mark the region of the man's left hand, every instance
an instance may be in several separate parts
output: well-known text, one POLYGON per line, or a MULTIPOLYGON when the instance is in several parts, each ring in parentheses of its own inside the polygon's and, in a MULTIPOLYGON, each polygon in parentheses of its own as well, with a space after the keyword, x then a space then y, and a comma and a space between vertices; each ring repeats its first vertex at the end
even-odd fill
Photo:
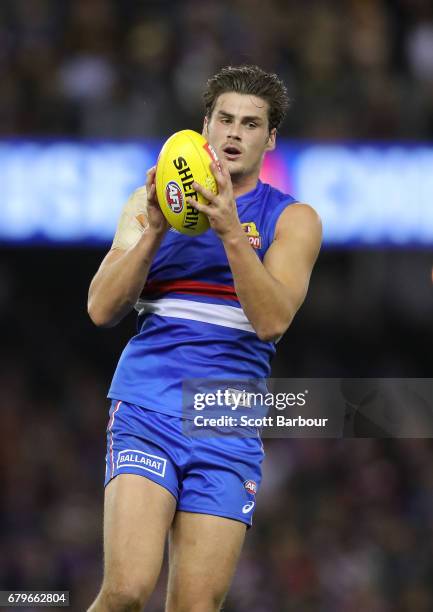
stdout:
POLYGON ((244 233, 238 216, 236 202, 233 193, 233 189, 230 175, 227 166, 221 159, 219 168, 215 162, 211 163, 210 168, 216 180, 218 188, 218 195, 198 183, 194 182, 192 186, 199 193, 209 202, 205 204, 198 203, 194 198, 188 197, 187 202, 197 210, 207 215, 211 227, 222 240, 244 233))

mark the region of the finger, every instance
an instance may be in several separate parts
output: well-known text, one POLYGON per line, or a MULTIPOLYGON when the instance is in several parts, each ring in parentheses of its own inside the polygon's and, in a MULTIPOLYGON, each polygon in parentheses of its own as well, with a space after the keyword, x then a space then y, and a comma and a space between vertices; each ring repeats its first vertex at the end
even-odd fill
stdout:
POLYGON ((219 168, 218 164, 212 162, 210 166, 211 171, 214 176, 217 183, 219 193, 226 189, 228 184, 228 180, 230 180, 230 176, 222 166, 219 168))
POLYGON ((154 183, 153 182, 150 186, 148 193, 149 193, 149 199, 153 199, 155 196, 156 188, 154 183))
POLYGON ((221 174, 227 178, 230 178, 230 174, 228 164, 226 159, 222 158, 218 159, 218 164, 214 164, 216 163, 214 162, 211 163, 216 165, 216 170, 220 172, 221 174))
POLYGON ((196 182, 194 182, 192 186, 194 190, 201 194, 205 199, 212 203, 215 203, 216 194, 211 191, 203 186, 196 182))
POLYGON ((218 163, 212 162, 210 166, 212 172, 216 180, 218 188, 218 193, 229 193, 232 188, 231 176, 229 170, 226 159, 219 159, 218 163))
POLYGON ((156 189, 155 177, 156 171, 156 167, 154 166, 147 171, 146 191, 147 195, 147 199, 149 203, 154 203, 158 202, 157 198, 156 189))
POLYGON ((147 175, 146 186, 149 188, 155 181, 156 170, 156 166, 154 166, 149 169, 148 168, 147 175))
POLYGON ((210 167, 213 172, 214 173, 218 172, 223 173, 223 169, 222 160, 218 158, 217 158, 213 161, 211 161, 210 166, 210 167))
POLYGON ((209 215, 207 214, 211 211, 208 205, 199 203, 198 201, 193 198, 189 197, 187 198, 186 199, 187 203, 200 212, 204 212, 202 213, 209 215))

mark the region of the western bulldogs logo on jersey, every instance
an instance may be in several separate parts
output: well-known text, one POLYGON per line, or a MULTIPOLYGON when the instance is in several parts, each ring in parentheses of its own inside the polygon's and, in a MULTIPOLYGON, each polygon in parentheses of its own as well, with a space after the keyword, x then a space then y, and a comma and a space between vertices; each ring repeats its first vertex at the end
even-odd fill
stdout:
POLYGON ((241 224, 243 228, 248 237, 250 243, 252 247, 256 249, 260 249, 262 245, 262 241, 261 236, 254 222, 246 222, 241 224))

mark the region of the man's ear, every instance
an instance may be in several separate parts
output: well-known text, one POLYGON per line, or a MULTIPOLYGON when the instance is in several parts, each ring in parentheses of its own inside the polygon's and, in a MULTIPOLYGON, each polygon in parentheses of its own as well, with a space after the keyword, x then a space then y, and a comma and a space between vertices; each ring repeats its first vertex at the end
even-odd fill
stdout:
POLYGON ((268 138, 266 147, 266 151, 271 151, 275 149, 276 145, 276 136, 277 132, 275 127, 270 132, 268 138))
POLYGON ((202 134, 203 136, 207 137, 208 133, 208 118, 206 115, 204 118, 202 134))

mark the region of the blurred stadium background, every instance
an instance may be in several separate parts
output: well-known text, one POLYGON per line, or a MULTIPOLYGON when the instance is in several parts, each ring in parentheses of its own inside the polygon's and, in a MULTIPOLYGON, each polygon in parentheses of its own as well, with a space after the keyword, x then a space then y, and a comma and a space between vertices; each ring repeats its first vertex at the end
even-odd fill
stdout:
MULTIPOLYGON (((112 331, 95 329, 85 313, 88 283, 103 256, 125 192, 136 186, 162 140, 178 128, 200 129, 202 117, 200 94, 205 79, 223 64, 254 62, 279 73, 288 83, 293 104, 280 136, 280 153, 265 166, 265 177, 291 187, 295 196, 307 194, 324 218, 326 243, 313 276, 309 296, 278 351, 273 373, 279 377, 349 376, 431 377, 433 226, 433 5, 426 0, 369 0, 289 2, 285 0, 183 0, 2 0, 0 7, 0 336, 1 441, 0 452, 0 589, 69 589, 74 612, 87 609, 101 580, 101 532, 107 387, 118 355, 134 329, 133 315, 112 331), (113 180, 118 163, 127 167, 130 159, 134 170, 113 180), (87 157, 95 155, 92 189, 87 157)), ((433 457, 431 440, 412 439, 266 440, 267 461, 258 510, 225 609, 236 612, 432 612, 433 457)), ((164 575, 148 609, 155 612, 163 610, 164 575)))

